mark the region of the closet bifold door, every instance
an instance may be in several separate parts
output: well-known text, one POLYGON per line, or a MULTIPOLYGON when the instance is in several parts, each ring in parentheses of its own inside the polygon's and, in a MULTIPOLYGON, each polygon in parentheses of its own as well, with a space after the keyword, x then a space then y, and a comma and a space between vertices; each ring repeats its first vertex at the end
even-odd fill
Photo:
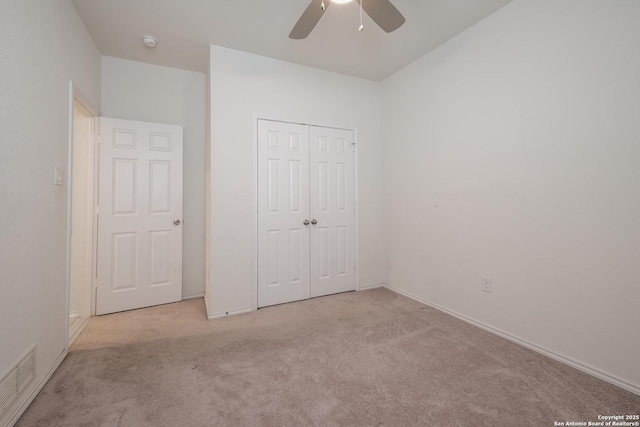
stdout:
POLYGON ((324 295, 355 290, 355 203, 354 162, 355 151, 353 131, 312 126, 310 130, 310 213, 311 219, 310 248, 311 298, 324 295))
POLYGON ((258 307, 266 306, 310 298, 310 224, 305 224, 309 219, 309 127, 304 125, 262 120, 258 120, 258 234, 257 238, 258 250, 258 307))

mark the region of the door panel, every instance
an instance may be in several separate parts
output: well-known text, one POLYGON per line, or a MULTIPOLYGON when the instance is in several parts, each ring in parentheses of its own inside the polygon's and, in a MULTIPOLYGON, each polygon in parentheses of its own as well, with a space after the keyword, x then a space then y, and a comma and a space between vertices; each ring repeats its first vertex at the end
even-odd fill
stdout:
POLYGON ((260 307, 309 298, 310 293, 309 274, 309 227, 303 223, 309 214, 308 188, 309 184, 309 132, 306 126, 287 123, 258 120, 258 306, 260 307))
POLYGON ((181 300, 182 290, 182 226, 174 224, 174 219, 182 219, 182 182, 183 178, 182 127, 178 126, 104 118, 100 118, 101 129, 99 185, 98 254, 96 315, 173 302, 181 300))
POLYGON ((311 296, 313 297, 348 291, 355 289, 355 220, 353 131, 311 126, 310 131, 310 216, 318 224, 311 224, 310 244, 311 268, 311 296))

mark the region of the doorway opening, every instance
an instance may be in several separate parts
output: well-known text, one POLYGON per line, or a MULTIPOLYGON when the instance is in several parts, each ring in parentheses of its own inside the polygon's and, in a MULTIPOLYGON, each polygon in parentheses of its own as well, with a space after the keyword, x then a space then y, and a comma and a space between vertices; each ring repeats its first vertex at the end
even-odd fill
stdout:
POLYGON ((68 168, 68 220, 67 287, 68 291, 67 346, 71 345, 86 324, 94 309, 92 305, 94 288, 93 283, 95 259, 95 228, 96 184, 94 176, 97 134, 96 122, 98 114, 84 96, 70 83, 70 133, 68 168))

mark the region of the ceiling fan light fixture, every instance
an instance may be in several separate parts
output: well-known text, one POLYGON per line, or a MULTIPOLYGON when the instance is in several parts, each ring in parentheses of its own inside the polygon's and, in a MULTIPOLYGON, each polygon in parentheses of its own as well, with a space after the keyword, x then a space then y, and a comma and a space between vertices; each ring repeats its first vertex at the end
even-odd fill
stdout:
MULTIPOLYGON (((360 13, 361 17, 359 31, 363 31, 364 27, 362 20, 362 10, 367 13, 372 20, 383 30, 388 33, 394 31, 404 24, 405 18, 392 3, 392 0, 358 0, 360 7, 360 13)), ((296 40, 305 39, 311 32, 324 14, 325 10, 333 3, 347 3, 353 0, 310 0, 309 5, 302 14, 289 34, 289 38, 296 40)))

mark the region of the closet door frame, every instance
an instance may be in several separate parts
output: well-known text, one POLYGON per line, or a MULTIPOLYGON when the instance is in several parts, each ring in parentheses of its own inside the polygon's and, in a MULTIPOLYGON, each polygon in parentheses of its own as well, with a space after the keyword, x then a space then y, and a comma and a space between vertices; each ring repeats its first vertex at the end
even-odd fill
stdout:
POLYGON ((353 142, 355 143, 354 158, 354 191, 355 207, 354 216, 355 230, 355 291, 360 291, 359 268, 359 225, 358 170, 358 132, 357 127, 303 120, 298 120, 259 114, 252 114, 252 139, 251 143, 252 153, 252 220, 253 227, 252 234, 252 303, 251 310, 258 310, 258 121, 263 120, 311 126, 340 129, 353 132, 353 142))

